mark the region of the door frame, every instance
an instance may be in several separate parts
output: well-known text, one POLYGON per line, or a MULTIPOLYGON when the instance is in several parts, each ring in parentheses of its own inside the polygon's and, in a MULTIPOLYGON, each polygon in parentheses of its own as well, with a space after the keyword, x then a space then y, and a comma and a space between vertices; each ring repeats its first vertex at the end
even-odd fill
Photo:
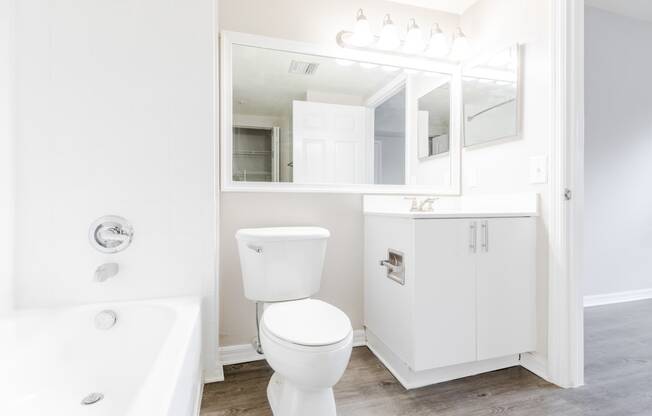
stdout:
POLYGON ((550 40, 551 60, 550 122, 551 130, 549 168, 550 172, 549 191, 550 202, 549 229, 549 291, 548 314, 548 380, 562 387, 578 387, 584 384, 584 345, 582 283, 582 258, 583 250, 582 227, 584 195, 584 0, 551 0, 550 40))

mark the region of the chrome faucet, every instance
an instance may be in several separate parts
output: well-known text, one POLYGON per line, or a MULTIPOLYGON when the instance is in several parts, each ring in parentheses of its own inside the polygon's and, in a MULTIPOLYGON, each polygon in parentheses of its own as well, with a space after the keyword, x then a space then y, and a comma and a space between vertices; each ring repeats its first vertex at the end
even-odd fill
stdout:
POLYGON ((412 201, 410 212, 429 212, 433 210, 432 204, 439 198, 429 197, 419 202, 417 197, 405 197, 404 199, 412 201))
POLYGON ((433 210, 432 204, 439 198, 437 198, 430 197, 425 199, 418 205, 418 211, 421 212, 429 212, 433 210))
POLYGON ((103 282, 114 276, 118 274, 119 269, 119 265, 116 263, 106 263, 99 266, 95 271, 94 276, 94 280, 97 282, 103 282))

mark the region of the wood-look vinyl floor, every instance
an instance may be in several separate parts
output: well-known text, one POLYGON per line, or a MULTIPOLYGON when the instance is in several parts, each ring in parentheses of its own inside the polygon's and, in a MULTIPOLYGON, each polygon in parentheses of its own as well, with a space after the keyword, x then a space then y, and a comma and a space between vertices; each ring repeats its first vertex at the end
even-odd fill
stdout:
MULTIPOLYGON (((339 416, 439 415, 444 416, 518 415, 529 416, 636 416, 652 416, 652 300, 590 308, 585 313, 585 387, 565 390, 551 385, 521 367, 516 367, 408 391, 401 386, 366 347, 355 348, 345 375, 335 388, 339 416)), ((263 361, 225 367, 226 382, 205 385, 201 416, 243 415, 250 416, 271 415, 266 398, 266 386, 272 371, 263 361)))

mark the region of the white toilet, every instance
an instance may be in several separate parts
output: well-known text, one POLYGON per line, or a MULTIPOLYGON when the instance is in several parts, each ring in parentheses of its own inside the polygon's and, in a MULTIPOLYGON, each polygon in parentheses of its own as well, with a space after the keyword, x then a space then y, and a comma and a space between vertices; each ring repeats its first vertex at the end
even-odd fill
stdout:
POLYGON ((309 298, 319 291, 327 240, 330 235, 328 230, 316 227, 281 227, 275 228, 241 229, 236 233, 242 270, 245 296, 250 300, 266 303, 260 324, 260 340, 266 359, 275 372, 270 380, 267 390, 269 401, 275 416, 335 416, 336 410, 332 387, 339 381, 348 363, 352 348, 353 334, 349 318, 337 308, 325 302, 309 298))

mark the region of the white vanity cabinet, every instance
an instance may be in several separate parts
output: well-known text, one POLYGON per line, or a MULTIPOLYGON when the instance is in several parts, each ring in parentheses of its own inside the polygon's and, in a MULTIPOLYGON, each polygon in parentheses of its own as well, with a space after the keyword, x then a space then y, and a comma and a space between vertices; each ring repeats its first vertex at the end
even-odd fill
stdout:
POLYGON ((446 367, 446 373, 431 374, 432 383, 517 364, 519 353, 534 351, 536 344, 536 216, 481 216, 477 213, 469 217, 458 217, 450 213, 443 215, 392 215, 365 213, 365 322, 370 346, 389 367, 396 367, 396 361, 405 366, 404 374, 396 374, 396 368, 390 368, 400 380, 406 378, 405 372, 414 374, 417 385, 430 384, 427 377, 419 379, 419 373, 446 367), (381 265, 390 249, 403 255, 404 284, 387 276, 388 267, 381 265))

